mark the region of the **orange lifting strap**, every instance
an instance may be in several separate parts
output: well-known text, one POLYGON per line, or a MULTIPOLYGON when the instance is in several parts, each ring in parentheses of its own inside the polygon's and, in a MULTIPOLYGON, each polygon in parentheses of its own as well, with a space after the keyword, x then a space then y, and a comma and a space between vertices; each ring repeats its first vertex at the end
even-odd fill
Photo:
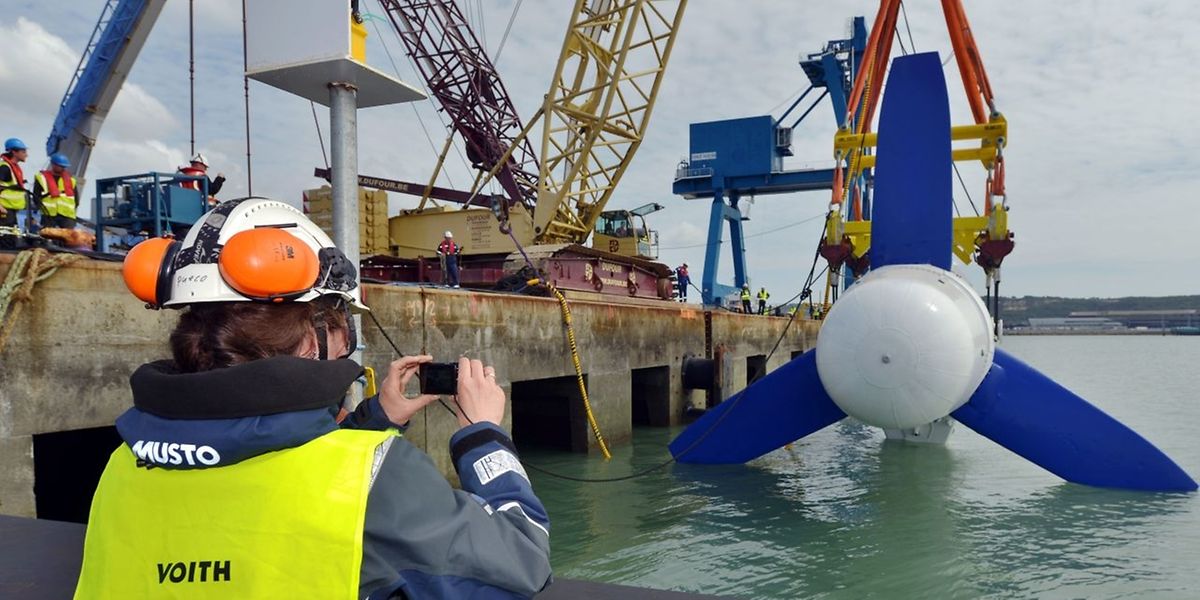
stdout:
MULTIPOLYGON (((856 76, 848 102, 847 119, 843 125, 844 129, 854 128, 857 134, 869 133, 880 95, 893 40, 896 36, 896 26, 902 0, 882 0, 868 39, 860 69, 856 76)), ((987 122, 991 114, 995 112, 994 97, 974 38, 960 0, 941 0, 953 51, 975 123, 982 124, 987 122)), ((988 197, 1004 194, 1003 159, 999 154, 996 159, 994 176, 989 176, 988 197)), ((838 160, 835 174, 832 205, 840 205, 844 200, 846 180, 842 172, 846 156, 838 160)), ((857 173, 852 171, 851 176, 856 177, 857 173)))

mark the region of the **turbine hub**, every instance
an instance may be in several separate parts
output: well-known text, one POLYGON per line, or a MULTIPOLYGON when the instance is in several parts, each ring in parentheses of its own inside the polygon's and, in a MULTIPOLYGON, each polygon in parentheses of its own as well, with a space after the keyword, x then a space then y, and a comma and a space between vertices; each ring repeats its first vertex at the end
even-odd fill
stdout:
POLYGON ((822 385, 841 410, 863 422, 878 427, 902 429, 920 426, 945 416, 964 404, 982 381, 992 363, 995 347, 989 314, 981 299, 960 276, 930 265, 892 265, 875 269, 849 288, 828 313, 819 335, 816 352, 817 369, 822 385))

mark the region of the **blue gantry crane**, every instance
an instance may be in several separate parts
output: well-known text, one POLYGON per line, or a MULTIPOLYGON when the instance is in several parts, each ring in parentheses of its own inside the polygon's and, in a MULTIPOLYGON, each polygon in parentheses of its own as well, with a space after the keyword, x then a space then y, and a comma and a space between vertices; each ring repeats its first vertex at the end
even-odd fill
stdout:
POLYGON ((167 0, 107 0, 62 101, 52 129, 46 143, 46 154, 62 153, 67 156, 77 178, 83 178, 91 152, 104 120, 167 0))
MULTIPOLYGON (((864 17, 854 17, 849 38, 829 41, 820 52, 809 54, 799 63, 811 82, 809 88, 799 96, 778 119, 768 115, 690 124, 690 158, 677 169, 672 192, 687 199, 712 198, 702 282, 702 299, 705 305, 718 305, 729 294, 735 292, 748 282, 742 221, 746 219, 739 204, 742 198, 760 195, 831 189, 836 175, 833 167, 783 171, 783 158, 791 155, 792 132, 827 95, 833 107, 837 127, 843 127, 847 112, 847 99, 868 40, 864 17), (717 283, 724 225, 728 224, 734 272, 734 286, 717 283), (786 124, 787 118, 817 89, 823 90, 793 122, 786 124)), ((869 215, 869 198, 865 198, 864 212, 869 215)))

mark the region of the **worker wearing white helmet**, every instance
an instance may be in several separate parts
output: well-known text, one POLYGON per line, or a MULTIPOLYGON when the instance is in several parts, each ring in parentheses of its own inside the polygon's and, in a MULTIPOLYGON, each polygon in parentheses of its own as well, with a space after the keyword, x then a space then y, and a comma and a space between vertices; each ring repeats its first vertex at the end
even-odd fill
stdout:
POLYGON ((442 266, 443 284, 455 288, 459 288, 459 258, 463 248, 453 240, 453 235, 452 231, 448 230, 444 232, 444 238, 438 246, 437 251, 442 266))
POLYGON ((357 347, 348 310, 363 311, 356 269, 323 232, 294 207, 271 199, 226 201, 202 217, 182 241, 155 238, 133 247, 122 270, 130 291, 151 308, 183 309, 168 342, 174 359, 143 364, 130 378, 133 406, 115 421, 124 444, 112 453, 93 498, 76 598, 218 597, 223 598, 352 598, 533 597, 550 579, 548 519, 527 478, 508 434, 501 428, 506 400, 493 368, 463 357, 459 360, 455 403, 460 430, 451 437, 450 452, 463 490, 453 490, 425 453, 395 433, 437 396, 405 396, 406 385, 430 356, 408 356, 392 362, 378 393, 347 415, 339 412, 346 391, 364 370, 347 356, 357 347))
MULTIPOLYGON (((197 153, 192 157, 188 166, 182 166, 177 169, 178 174, 194 177, 205 177, 208 181, 208 194, 210 203, 215 204, 217 194, 219 193, 226 179, 223 173, 219 173, 215 179, 208 177, 209 161, 203 154, 197 153)), ((200 181, 196 179, 180 180, 180 186, 190 189, 201 191, 200 181)))

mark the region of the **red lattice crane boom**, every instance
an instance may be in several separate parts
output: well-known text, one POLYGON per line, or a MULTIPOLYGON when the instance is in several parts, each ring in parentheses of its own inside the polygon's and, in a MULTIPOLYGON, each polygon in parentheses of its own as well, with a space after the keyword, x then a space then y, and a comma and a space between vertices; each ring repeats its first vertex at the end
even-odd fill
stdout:
MULTIPOLYGON (((493 64, 460 10, 452 0, 379 0, 428 88, 450 119, 450 129, 460 135, 466 148, 467 157, 480 176, 490 171, 504 159, 495 177, 508 198, 508 206, 520 203, 532 213, 537 196, 539 164, 531 143, 518 137, 525 124, 519 117, 514 105, 493 64), (506 156, 506 152, 515 142, 518 146, 506 156)), ((439 168, 449 146, 449 139, 438 164, 439 168)))

